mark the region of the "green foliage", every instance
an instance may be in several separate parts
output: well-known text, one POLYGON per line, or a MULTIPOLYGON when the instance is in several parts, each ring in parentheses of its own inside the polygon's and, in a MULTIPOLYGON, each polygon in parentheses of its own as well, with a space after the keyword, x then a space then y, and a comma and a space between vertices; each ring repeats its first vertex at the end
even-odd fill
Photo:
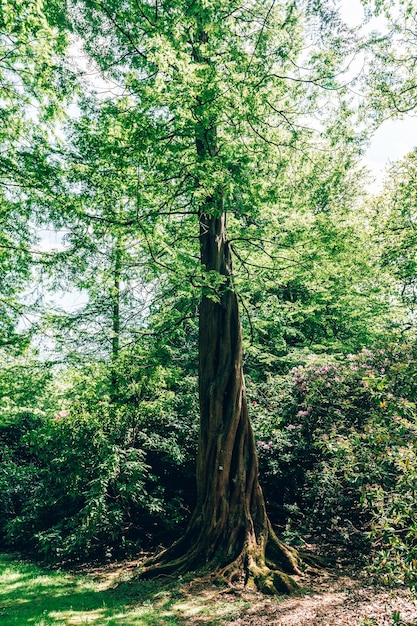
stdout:
POLYGON ((322 353, 345 353, 359 350, 364 345, 371 345, 385 336, 389 337, 404 319, 391 269, 377 262, 380 250, 373 240, 374 233, 362 186, 364 174, 357 161, 357 147, 338 137, 336 148, 329 154, 328 143, 321 138, 324 155, 312 154, 305 158, 293 159, 297 165, 295 174, 284 165, 274 181, 280 191, 280 197, 268 206, 263 206, 256 221, 248 224, 232 222, 229 228, 237 260, 235 264, 236 283, 245 306, 242 317, 246 337, 247 369, 252 377, 283 370, 286 363, 298 358, 299 351, 322 353))
POLYGON ((129 543, 129 534, 134 524, 140 525, 143 511, 158 510, 158 498, 146 492, 145 485, 149 472, 143 451, 123 441, 125 435, 122 421, 116 416, 110 416, 104 405, 95 415, 76 408, 70 416, 64 411, 58 412, 55 424, 44 432, 37 432, 32 444, 38 446, 37 455, 43 463, 42 485, 30 509, 25 507, 24 515, 7 528, 9 541, 13 535, 36 531, 35 536, 39 551, 50 558, 83 557, 106 553, 114 547, 121 550, 129 543), (137 521, 131 521, 130 514, 137 516, 137 521))
POLYGON ((414 59, 414 54, 416 42, 416 34, 414 29, 416 8, 415 0, 399 0, 395 3, 384 0, 362 0, 363 4, 371 7, 370 14, 382 15, 387 19, 378 21, 377 31, 373 30, 367 35, 366 48, 371 52, 366 82, 368 92, 365 105, 370 109, 371 114, 378 122, 389 117, 400 117, 405 113, 412 112, 417 107, 416 92, 416 69, 414 59))
POLYGON ((21 409, 22 407, 34 409, 40 408, 45 409, 48 405, 48 401, 51 396, 53 385, 53 371, 51 365, 40 361, 37 354, 26 351, 16 357, 10 357, 0 353, 0 421, 7 416, 7 409, 21 409))
POLYGON ((15 518, 21 514, 25 502, 31 499, 39 481, 39 468, 31 451, 27 438, 30 434, 40 428, 45 417, 39 410, 17 409, 3 410, 0 419, 0 536, 4 534, 7 524, 12 522, 15 518))
POLYGON ((0 142, 2 146, 0 157, 0 224, 0 346, 13 347, 17 353, 27 346, 30 336, 27 330, 33 323, 33 312, 38 311, 39 295, 33 282, 32 263, 40 257, 32 254, 37 240, 33 227, 33 215, 39 208, 37 202, 39 196, 51 195, 53 186, 49 159, 51 152, 52 137, 56 128, 57 119, 62 112, 61 103, 70 90, 65 77, 68 73, 62 55, 66 45, 67 35, 63 30, 59 31, 49 22, 49 13, 42 0, 38 2, 23 2, 19 0, 3 0, 0 12, 0 78, 1 90, 0 142))
POLYGON ((417 188, 416 167, 417 153, 415 149, 399 161, 391 164, 387 169, 385 182, 383 191, 372 202, 376 232, 379 240, 380 260, 382 266, 388 267, 396 279, 398 293, 410 312, 409 321, 414 322, 413 316, 417 299, 417 241, 415 229, 417 216, 416 211, 417 188))
POLYGON ((149 375, 130 380, 130 394, 116 406, 104 394, 103 370, 88 368, 83 374, 75 372, 72 376, 72 387, 61 390, 62 408, 47 416, 37 411, 4 410, 0 431, 2 443, 2 468, 0 484, 0 526, 3 545, 31 548, 50 560, 99 557, 132 553, 158 533, 170 532, 184 517, 193 492, 189 485, 193 472, 197 420, 190 422, 190 411, 195 401, 195 380, 186 378, 177 383, 178 397, 168 389, 162 368, 153 369, 149 375))
MULTIPOLYGON (((88 301, 76 311, 45 315, 42 328, 53 331, 56 350, 66 365, 53 373, 47 366, 5 360, 0 375, 0 534, 7 546, 30 546, 51 560, 127 554, 183 521, 193 501, 192 482, 198 423, 196 379, 197 304, 202 295, 217 302, 226 281, 219 270, 206 267, 199 255, 204 219, 228 215, 228 237, 234 256, 233 288, 240 292, 247 315, 243 328, 251 340, 247 360, 261 468, 268 498, 290 533, 301 527, 337 532, 348 540, 368 528, 379 551, 379 567, 388 562, 387 580, 413 581, 417 559, 415 545, 415 353, 408 348, 361 352, 345 359, 339 355, 386 338, 404 320, 397 287, 402 280, 409 303, 415 298, 414 155, 393 170, 384 201, 382 231, 390 230, 380 263, 376 262, 372 227, 361 187, 363 174, 358 165, 364 132, 357 132, 341 69, 356 43, 330 2, 252 4, 250 8, 225 0, 100 3, 78 0, 68 4, 6 0, 0 18, 0 81, 2 85, 0 213, 0 345, 24 346, 25 337, 15 338, 23 308, 22 292, 32 277, 58 292, 76 288, 88 301), (71 28, 104 77, 117 83, 116 93, 98 98, 81 79, 75 118, 62 129, 64 141, 54 138, 58 101, 70 93, 63 55, 71 28), (65 229, 65 251, 39 259, 32 223, 65 229), (42 271, 30 272, 34 259, 42 271), (305 126, 314 117, 314 129, 305 126)), ((406 75, 390 71, 396 57, 383 38, 371 41, 380 56, 388 52, 390 66, 382 66, 376 56, 373 95, 380 95, 379 109, 414 107, 414 64, 407 61, 406 75)), ((404 0, 405 14, 394 28, 395 42, 402 40, 399 25, 414 19, 411 2, 404 0)))
MULTIPOLYGON (((196 379, 175 365, 182 339, 179 332, 177 345, 154 346, 156 353, 135 351, 119 362, 119 403, 110 402, 108 372, 106 364, 60 373, 61 383, 49 414, 35 409, 3 408, 1 424, 0 523, 3 545, 30 547, 50 560, 80 559, 128 554, 180 527, 193 504, 194 459, 197 439, 198 415, 196 379)), ((297 542, 304 533, 315 533, 365 548, 373 550, 373 569, 387 582, 415 583, 415 505, 417 432, 415 402, 417 396, 416 355, 414 346, 390 344, 384 349, 366 350, 342 357, 298 353, 298 364, 285 374, 267 374, 264 381, 248 379, 248 392, 255 428, 262 483, 273 519, 284 528, 287 539, 297 542)))
POLYGON ((371 485, 363 492, 363 502, 371 514, 372 520, 371 538, 375 548, 374 566, 384 583, 392 585, 405 584, 417 590, 417 545, 416 508, 416 473, 417 459, 415 442, 407 446, 404 441, 403 446, 392 454, 391 461, 395 469, 395 479, 388 489, 384 489, 377 485, 371 485))

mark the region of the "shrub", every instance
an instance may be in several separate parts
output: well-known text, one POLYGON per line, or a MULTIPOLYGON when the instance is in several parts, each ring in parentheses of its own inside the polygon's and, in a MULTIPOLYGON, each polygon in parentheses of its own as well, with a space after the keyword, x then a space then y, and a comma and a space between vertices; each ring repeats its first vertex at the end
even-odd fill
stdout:
POLYGON ((261 468, 267 499, 279 508, 272 508, 276 521, 286 527, 288 535, 298 536, 300 532, 311 532, 351 543, 356 538, 371 540, 375 556, 373 569, 380 572, 389 562, 389 570, 384 570, 384 580, 416 581, 416 466, 416 408, 414 403, 417 388, 415 348, 408 346, 390 346, 386 349, 374 351, 364 350, 359 354, 337 359, 312 355, 305 364, 293 368, 286 376, 272 377, 257 389, 250 389, 261 468))
POLYGON ((192 380, 183 381, 185 392, 178 396, 166 389, 161 378, 159 391, 149 389, 138 404, 129 403, 116 405, 105 398, 87 406, 83 402, 68 404, 68 408, 56 411, 53 417, 44 417, 30 428, 10 419, 5 427, 9 444, 4 456, 7 461, 0 487, 0 499, 4 512, 1 522, 3 543, 16 547, 31 547, 50 560, 74 558, 83 559, 132 553, 159 533, 169 531, 183 520, 188 511, 190 475, 194 470, 195 429, 190 424, 190 410, 194 401, 192 380), (21 493, 18 507, 10 505, 13 489, 21 493), (16 487, 11 487, 11 476, 16 487))
POLYGON ((40 477, 40 472, 38 460, 32 451, 27 439, 28 434, 33 432, 41 426, 45 417, 41 412, 34 409, 2 408, 0 415, 0 543, 3 539, 6 526, 20 516, 26 503, 32 500, 38 488, 40 477))

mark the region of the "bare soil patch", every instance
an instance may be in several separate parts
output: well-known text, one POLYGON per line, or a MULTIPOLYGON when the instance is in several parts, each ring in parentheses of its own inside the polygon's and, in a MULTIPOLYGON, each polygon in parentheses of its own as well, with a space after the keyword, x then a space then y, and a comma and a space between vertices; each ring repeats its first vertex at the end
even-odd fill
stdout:
POLYGON ((346 570, 338 573, 318 576, 316 580, 310 580, 302 596, 282 599, 253 598, 250 608, 242 612, 238 618, 229 622, 235 626, 313 626, 393 626, 397 624, 403 626, 417 625, 417 603, 408 589, 386 589, 369 583, 365 576, 346 570))
MULTIPOLYGON (((177 580, 171 576, 163 594, 164 608, 161 618, 169 615, 185 626, 379 626, 417 626, 417 600, 408 589, 399 588, 391 589, 379 586, 363 571, 356 566, 337 563, 332 569, 323 570, 299 580, 302 590, 298 596, 269 597, 255 591, 236 588, 220 587, 197 579, 177 580), (172 596, 167 612, 167 596, 172 596)), ((103 589, 134 579, 137 565, 136 560, 87 568, 103 589)))

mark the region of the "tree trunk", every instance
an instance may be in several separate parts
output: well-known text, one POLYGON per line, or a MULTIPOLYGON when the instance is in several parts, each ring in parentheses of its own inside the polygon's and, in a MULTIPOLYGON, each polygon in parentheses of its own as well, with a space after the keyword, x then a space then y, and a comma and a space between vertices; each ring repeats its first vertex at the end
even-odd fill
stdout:
POLYGON ((111 389, 110 394, 112 402, 117 402, 119 389, 119 375, 117 370, 118 366, 117 362, 120 350, 120 287, 122 264, 122 246, 119 234, 115 243, 114 252, 113 279, 113 284, 111 288, 112 316, 112 338, 111 361, 111 382, 110 380, 111 389))
POLYGON ((265 592, 293 591, 297 585, 288 574, 300 574, 295 553, 278 540, 267 517, 263 495, 258 479, 258 463, 256 447, 249 419, 242 365, 242 341, 237 296, 233 288, 231 251, 227 239, 225 213, 212 211, 210 215, 204 214, 200 217, 201 261, 206 270, 214 270, 226 279, 217 295, 203 295, 200 307, 199 370, 200 432, 197 466, 197 505, 185 535, 170 548, 147 564, 154 566, 146 573, 179 573, 192 570, 209 571, 216 575, 221 574, 231 581, 240 580, 265 592))
MULTIPOLYGON (((223 191, 219 187, 214 194, 205 198, 200 209, 200 253, 203 272, 213 272, 224 280, 217 290, 208 284, 203 290, 199 316, 199 376, 200 430, 197 463, 197 504, 184 536, 170 548, 145 564, 144 576, 162 573, 176 573, 197 570, 223 576, 231 581, 240 580, 267 593, 290 592, 298 586, 288 574, 300 574, 296 553, 281 543, 275 535, 267 515, 262 491, 258 479, 258 458, 248 412, 242 362, 242 338, 237 295, 232 283, 232 258, 226 230, 226 212, 223 205, 223 191)), ((198 63, 206 65, 208 92, 197 97, 194 115, 196 120, 195 135, 196 152, 201 164, 218 158, 216 111, 211 112, 208 103, 214 100, 210 77, 213 66, 200 50, 208 41, 201 15, 198 11, 196 17, 198 29, 192 58, 198 63)))

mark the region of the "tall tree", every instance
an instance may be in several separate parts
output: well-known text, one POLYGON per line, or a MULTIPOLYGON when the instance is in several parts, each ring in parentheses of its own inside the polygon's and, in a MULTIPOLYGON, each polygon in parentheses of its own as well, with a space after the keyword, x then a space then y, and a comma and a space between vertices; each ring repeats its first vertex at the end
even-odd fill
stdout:
POLYGON ((163 270, 182 267, 182 273, 201 288, 199 356, 200 432, 197 466, 197 505, 184 537, 150 563, 148 572, 179 572, 195 568, 219 569, 230 578, 240 577, 266 591, 289 590, 294 584, 287 574, 299 572, 296 555, 278 540, 268 519, 258 477, 257 456, 249 420, 242 366, 242 340, 237 293, 233 282, 232 251, 225 221, 256 219, 261 205, 273 197, 275 172, 289 160, 292 149, 303 150, 314 133, 303 129, 303 117, 317 107, 320 88, 329 91, 338 86, 333 76, 351 38, 325 3, 306 3, 311 16, 325 19, 309 32, 311 56, 298 62, 305 40, 304 9, 291 2, 228 2, 221 0, 126 2, 86 0, 74 3, 71 10, 73 23, 104 74, 119 80, 121 89, 128 91, 134 103, 138 122, 137 144, 145 137, 146 149, 141 150, 137 176, 138 220, 148 234, 177 233, 173 250, 147 236, 151 258, 163 270), (331 26, 333 47, 317 48, 311 39, 314 33, 321 43, 327 36, 323 24, 331 26), (195 232, 191 234, 191 225, 198 224, 198 244, 195 232))
POLYGON ((56 178, 60 181, 52 198, 46 194, 43 200, 44 212, 43 219, 57 229, 64 231, 64 249, 49 258, 49 263, 43 263, 47 276, 46 283, 50 291, 60 293, 73 290, 79 293, 79 306, 70 311, 62 309, 47 318, 63 357, 74 361, 109 360, 115 365, 122 346, 132 340, 131 330, 136 330, 143 322, 146 296, 143 289, 139 271, 143 263, 140 240, 136 223, 135 193, 136 189, 136 165, 129 149, 130 131, 119 119, 128 103, 122 101, 116 104, 109 102, 93 103, 86 97, 79 105, 79 116, 67 126, 67 145, 57 147, 54 154, 60 159, 56 164, 56 178))
POLYGON ((387 167, 385 183, 382 192, 373 199, 372 203, 375 225, 379 246, 380 263, 391 271, 394 279, 394 285, 397 291, 397 297, 401 297, 411 315, 409 321, 412 325, 417 302, 417 214, 416 210, 417 192, 417 177, 416 172, 417 148, 400 160, 392 163, 387 167))
POLYGON ((291 173, 283 171, 279 181, 280 196, 273 205, 263 211, 263 221, 249 225, 239 233, 232 233, 232 246, 237 257, 237 269, 245 268, 236 277, 236 282, 250 316, 253 341, 249 351, 251 355, 251 376, 255 375, 252 367, 276 368, 285 364, 287 359, 294 360, 299 349, 311 352, 349 352, 371 344, 394 328, 397 321, 392 301, 392 276, 378 264, 378 250, 373 231, 364 184, 366 173, 360 165, 357 145, 349 145, 347 138, 329 150, 324 141, 318 139, 315 151, 299 158, 291 173), (256 231, 259 235, 256 242, 253 236, 256 231))
POLYGON ((36 301, 30 297, 28 283, 32 258, 30 249, 36 238, 31 219, 33 214, 32 191, 35 195, 41 186, 48 168, 49 140, 59 102, 66 92, 65 70, 60 60, 66 44, 66 32, 54 29, 53 6, 46 10, 43 2, 27 3, 16 0, 4 0, 0 10, 0 79, 1 91, 0 114, 0 142, 2 147, 0 153, 0 277, 1 295, 0 299, 2 343, 10 344, 17 337, 13 329, 29 309, 27 303, 36 301), (20 294, 26 287, 25 304, 20 294))

